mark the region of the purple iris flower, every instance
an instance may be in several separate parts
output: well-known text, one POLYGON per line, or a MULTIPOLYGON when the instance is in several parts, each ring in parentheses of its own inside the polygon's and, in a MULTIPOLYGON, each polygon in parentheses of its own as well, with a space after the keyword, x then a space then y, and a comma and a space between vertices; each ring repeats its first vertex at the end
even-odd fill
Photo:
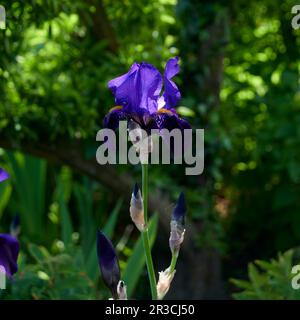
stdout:
POLYGON ((9 178, 9 175, 4 169, 0 168, 0 182, 1 182, 9 178))
POLYGON ((0 234, 0 266, 4 266, 5 272, 8 277, 12 277, 13 274, 17 272, 18 268, 17 264, 17 260, 19 252, 19 244, 18 240, 14 237, 8 234, 0 234))
POLYGON ((152 129, 166 129, 171 130, 177 128, 182 130, 190 127, 189 123, 183 119, 179 117, 174 108, 181 98, 180 91, 172 79, 179 71, 178 57, 168 59, 163 76, 160 73, 153 65, 143 62, 139 64, 135 62, 126 74, 120 76, 108 82, 109 88, 115 96, 116 107, 112 108, 108 114, 104 117, 104 127, 116 130, 119 125, 119 121, 124 120, 134 120, 140 127, 148 132, 152 129), (162 92, 163 82, 164 84, 164 91, 162 92))
POLYGON ((101 270, 102 278, 106 286, 111 290, 112 296, 114 299, 118 299, 117 288, 118 284, 120 280, 120 271, 119 264, 115 249, 114 249, 113 245, 109 239, 99 230, 97 233, 97 252, 100 270, 101 270))

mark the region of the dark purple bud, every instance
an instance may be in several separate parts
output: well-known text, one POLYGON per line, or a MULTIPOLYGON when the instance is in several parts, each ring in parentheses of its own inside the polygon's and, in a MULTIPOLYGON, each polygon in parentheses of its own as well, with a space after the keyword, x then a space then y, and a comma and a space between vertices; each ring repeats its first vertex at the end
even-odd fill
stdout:
POLYGON ((185 197, 183 193, 181 192, 176 204, 176 205, 173 211, 170 225, 171 229, 170 233, 169 244, 172 254, 174 254, 178 255, 181 245, 184 239, 185 229, 185 217, 187 209, 186 206, 185 197))
POLYGON ((133 193, 136 198, 137 198, 138 194, 140 190, 138 185, 136 182, 134 188, 133 193))
POLYGON ((178 199, 175 207, 172 214, 172 221, 175 221, 182 226, 184 226, 185 222, 185 217, 187 209, 186 206, 185 197, 183 192, 181 192, 178 199))
POLYGON ((19 252, 19 244, 18 240, 14 237, 8 234, 0 234, 0 264, 4 269, 7 276, 10 277, 17 272, 18 268, 17 264, 17 260, 19 252))
POLYGON ((14 216, 14 217, 11 223, 10 228, 10 234, 15 237, 17 237, 19 235, 20 231, 20 217, 18 213, 14 216))
POLYGON ((1 182, 9 178, 9 175, 4 169, 0 168, 0 182, 1 182))
POLYGON ((105 284, 110 290, 112 294, 113 299, 118 299, 117 287, 120 280, 120 270, 117 255, 112 243, 101 231, 97 231, 97 252, 100 270, 101 270, 102 278, 105 284))

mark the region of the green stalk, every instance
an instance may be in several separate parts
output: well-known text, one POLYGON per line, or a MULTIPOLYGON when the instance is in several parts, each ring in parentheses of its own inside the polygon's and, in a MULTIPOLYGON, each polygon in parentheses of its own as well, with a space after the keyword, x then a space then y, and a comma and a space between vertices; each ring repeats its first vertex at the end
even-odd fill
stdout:
POLYGON ((172 253, 172 258, 170 266, 170 270, 169 273, 172 274, 170 273, 174 272, 176 265, 178 257, 178 253, 172 253))
MULTIPOLYGON (((150 284, 152 300, 157 300, 156 279, 152 258, 149 239, 148 228, 146 230, 142 232, 142 235, 147 267, 149 280, 150 284)), ((147 226, 148 222, 148 164, 142 164, 142 190, 143 200, 144 218, 146 226, 147 226)))

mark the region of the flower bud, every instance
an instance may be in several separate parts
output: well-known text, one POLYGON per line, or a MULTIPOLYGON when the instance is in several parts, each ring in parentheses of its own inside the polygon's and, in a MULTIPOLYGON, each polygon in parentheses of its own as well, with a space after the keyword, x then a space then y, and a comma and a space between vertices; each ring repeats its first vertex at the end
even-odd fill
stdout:
POLYGON ((131 199, 130 208, 130 215, 132 220, 138 229, 139 231, 143 232, 146 228, 145 224, 144 215, 143 204, 143 200, 140 189, 139 188, 137 184, 135 184, 134 190, 133 190, 131 199))
POLYGON ((170 268, 169 268, 164 271, 159 272, 159 279, 157 285, 157 294, 158 300, 162 300, 169 290, 170 286, 175 274, 176 270, 174 270, 171 274, 170 272, 170 268))
POLYGON ((176 205, 173 211, 170 225, 171 229, 169 241, 169 243, 172 254, 178 254, 181 245, 184 239, 185 227, 185 222, 186 206, 184 194, 181 192, 176 205))
POLYGON ((9 175, 4 169, 0 168, 0 182, 1 182, 9 178, 9 175))
POLYGON ((17 261, 19 253, 19 243, 17 239, 11 235, 7 234, 0 234, 0 266, 3 266, 2 271, 5 270, 5 273, 7 277, 11 278, 13 274, 17 272, 18 268, 17 261))
POLYGON ((117 290, 118 284, 120 280, 120 272, 118 260, 115 250, 110 240, 99 230, 97 233, 97 252, 100 270, 101 270, 102 278, 105 284, 110 290, 112 294, 113 299, 118 299, 118 294, 117 290))
POLYGON ((127 300, 127 288, 124 281, 120 280, 118 284, 117 289, 118 299, 121 300, 127 300))

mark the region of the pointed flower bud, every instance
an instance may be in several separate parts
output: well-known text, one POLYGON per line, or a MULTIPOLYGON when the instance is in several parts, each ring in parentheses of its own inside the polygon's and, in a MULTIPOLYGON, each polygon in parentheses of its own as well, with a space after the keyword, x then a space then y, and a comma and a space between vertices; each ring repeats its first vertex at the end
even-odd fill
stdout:
POLYGON ((19 244, 18 240, 14 237, 8 234, 0 234, 0 266, 2 266, 1 270, 5 269, 5 274, 10 278, 11 278, 13 274, 17 272, 18 268, 17 261, 19 253, 19 244))
POLYGON ((162 300, 169 290, 170 286, 175 274, 176 270, 175 270, 172 272, 170 272, 170 268, 169 268, 164 271, 159 272, 159 279, 157 285, 157 294, 158 300, 162 300))
POLYGON ((100 270, 101 270, 102 278, 105 284, 110 290, 112 294, 113 299, 118 299, 117 287, 120 280, 120 272, 118 260, 115 250, 110 240, 99 230, 97 233, 97 252, 100 270))
POLYGON ((10 226, 10 234, 15 237, 17 238, 20 233, 21 229, 20 224, 20 218, 19 214, 16 214, 13 219, 10 226))
POLYGON ((117 292, 119 300, 127 300, 127 288, 124 281, 120 280, 117 287, 117 292))
POLYGON ((184 239, 185 227, 185 215, 187 210, 186 207, 185 198, 183 193, 181 192, 176 205, 173 211, 170 225, 171 229, 169 241, 170 248, 173 254, 178 254, 181 244, 182 243, 184 239))
POLYGON ((9 178, 9 175, 4 169, 0 168, 0 182, 1 182, 9 178))
POLYGON ((134 190, 133 190, 131 199, 130 208, 130 215, 132 220, 138 229, 139 231, 143 232, 146 228, 145 224, 144 215, 143 204, 143 200, 140 189, 139 188, 137 184, 135 184, 134 190))

